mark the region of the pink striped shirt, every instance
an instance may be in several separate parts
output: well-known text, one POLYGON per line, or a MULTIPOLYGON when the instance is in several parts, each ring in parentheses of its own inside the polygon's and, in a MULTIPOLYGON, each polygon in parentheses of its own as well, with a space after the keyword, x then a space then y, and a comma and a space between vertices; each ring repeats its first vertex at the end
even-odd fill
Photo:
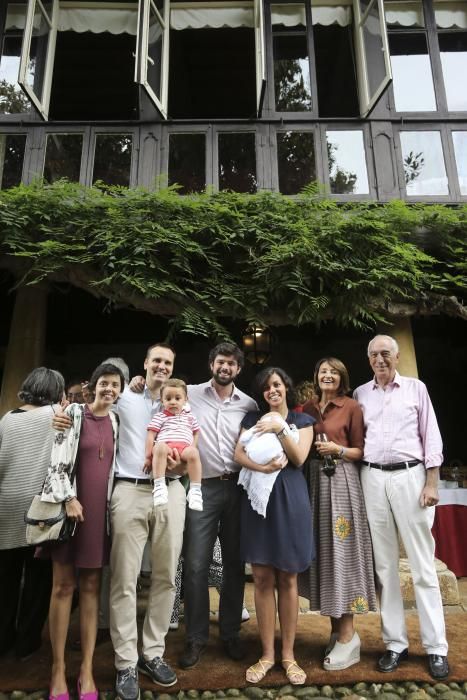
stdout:
POLYGON ((425 384, 418 379, 401 376, 397 371, 394 378, 384 389, 373 380, 357 388, 354 392, 354 396, 363 410, 365 429, 364 461, 386 464, 417 459, 428 468, 441 466, 443 462, 442 441, 433 407, 425 384))
POLYGON ((199 425, 195 417, 189 412, 183 410, 178 414, 174 414, 164 411, 155 414, 148 426, 148 430, 155 432, 157 441, 164 442, 177 442, 186 443, 190 446, 193 442, 193 435, 200 430, 199 425))

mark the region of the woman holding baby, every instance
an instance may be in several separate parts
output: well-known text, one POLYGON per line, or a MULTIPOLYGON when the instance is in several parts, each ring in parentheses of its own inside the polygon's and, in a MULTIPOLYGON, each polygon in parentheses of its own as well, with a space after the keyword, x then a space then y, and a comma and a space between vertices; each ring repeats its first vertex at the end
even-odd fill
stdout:
POLYGON ((234 458, 243 468, 239 483, 243 483, 243 476, 257 476, 256 480, 245 478, 248 488, 244 495, 242 506, 242 521, 241 556, 252 565, 256 611, 262 647, 262 657, 246 671, 246 681, 253 683, 260 682, 275 663, 274 639, 276 612, 275 590, 277 585, 277 596, 282 645, 281 654, 282 664, 289 682, 295 685, 303 685, 307 676, 294 659, 294 644, 298 611, 297 573, 306 570, 314 556, 311 508, 301 467, 308 455, 312 442, 314 417, 289 410, 289 406, 296 406, 291 379, 281 368, 271 367, 260 372, 256 378, 254 395, 261 410, 247 413, 242 422, 242 430, 234 458), (258 449, 254 452, 250 450, 250 443, 242 445, 242 433, 253 427, 258 449), (260 437, 268 434, 277 440, 277 445, 266 444, 261 458, 260 437), (248 453, 257 456, 255 462, 248 453), (266 475, 264 489, 262 475, 266 475))

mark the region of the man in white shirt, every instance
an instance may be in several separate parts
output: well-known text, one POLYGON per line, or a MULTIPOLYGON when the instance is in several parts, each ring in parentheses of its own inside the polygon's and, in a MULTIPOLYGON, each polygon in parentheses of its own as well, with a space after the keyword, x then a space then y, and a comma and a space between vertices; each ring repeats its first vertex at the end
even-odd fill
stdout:
POLYGON ((203 469, 202 485, 204 505, 204 511, 188 511, 184 550, 186 646, 180 660, 180 666, 185 669, 195 666, 206 646, 209 634, 209 604, 208 575, 214 543, 218 534, 221 546, 223 573, 219 612, 219 629, 226 653, 236 661, 244 657, 244 650, 239 639, 243 602, 244 582, 244 564, 240 558, 240 502, 241 490, 237 485, 240 466, 234 462, 233 456, 243 418, 247 412, 257 409, 255 402, 235 386, 234 381, 242 369, 244 358, 242 351, 232 343, 221 343, 211 350, 208 360, 212 377, 208 382, 188 386, 188 401, 200 424, 200 436, 198 445, 203 469))
POLYGON ((168 687, 178 682, 175 673, 164 660, 165 641, 175 594, 175 574, 182 545, 186 502, 185 491, 175 472, 168 481, 168 509, 153 509, 152 480, 144 471, 145 445, 148 425, 153 415, 161 410, 160 387, 172 374, 175 356, 173 349, 165 343, 157 343, 149 348, 144 363, 146 374, 143 393, 134 393, 126 388, 118 401, 117 410, 120 420, 119 447, 116 462, 115 485, 110 506, 112 535, 110 604, 111 608, 110 630, 115 653, 115 664, 117 672, 116 693, 121 700, 137 700, 139 695, 138 670, 151 678, 157 684, 168 687), (137 577, 141 567, 143 549, 149 537, 151 547, 152 575, 147 608, 142 633, 142 654, 138 659, 137 644, 136 597, 137 577))
POLYGON ((447 644, 441 596, 434 561, 434 540, 431 533, 434 517, 434 506, 438 501, 437 485, 439 468, 443 461, 442 442, 434 411, 425 385, 417 379, 400 375, 397 371, 399 349, 395 339, 386 335, 377 335, 368 345, 368 357, 375 378, 355 390, 354 397, 362 407, 366 432, 361 474, 361 479, 374 551, 375 567, 381 594, 382 635, 387 650, 378 662, 379 671, 392 672, 408 657, 408 641, 403 604, 399 580, 399 534, 406 550, 412 572, 419 619, 422 643, 427 653, 429 672, 434 679, 439 680, 448 676, 447 644))

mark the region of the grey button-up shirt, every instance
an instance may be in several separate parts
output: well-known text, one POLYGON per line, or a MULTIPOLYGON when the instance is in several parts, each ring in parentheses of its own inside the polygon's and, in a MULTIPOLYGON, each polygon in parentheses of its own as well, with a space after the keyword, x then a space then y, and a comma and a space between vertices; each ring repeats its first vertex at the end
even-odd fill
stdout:
POLYGON ((248 411, 258 410, 254 400, 234 386, 231 396, 227 399, 221 400, 212 385, 212 380, 201 384, 188 386, 188 399, 190 406, 200 425, 200 435, 198 444, 203 470, 202 474, 203 478, 217 477, 226 472, 238 472, 241 466, 234 462, 233 457, 241 426, 241 421, 248 411))

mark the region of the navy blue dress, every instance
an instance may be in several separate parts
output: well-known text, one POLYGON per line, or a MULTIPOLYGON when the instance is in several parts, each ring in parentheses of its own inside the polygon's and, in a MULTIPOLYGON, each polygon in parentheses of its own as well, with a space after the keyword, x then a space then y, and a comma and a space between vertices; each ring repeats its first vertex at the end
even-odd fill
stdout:
MULTIPOLYGON (((267 507, 265 518, 252 509, 246 492, 242 493, 241 528, 241 558, 248 563, 271 566, 280 570, 292 573, 304 571, 315 557, 315 550, 312 529, 312 514, 306 481, 300 468, 288 464, 280 472, 274 484, 267 507)), ((299 429, 315 424, 315 419, 306 414, 289 411, 286 420, 289 425, 293 424, 299 429)), ((257 423, 262 414, 257 411, 247 413, 242 422, 242 428, 248 429, 257 423)))

